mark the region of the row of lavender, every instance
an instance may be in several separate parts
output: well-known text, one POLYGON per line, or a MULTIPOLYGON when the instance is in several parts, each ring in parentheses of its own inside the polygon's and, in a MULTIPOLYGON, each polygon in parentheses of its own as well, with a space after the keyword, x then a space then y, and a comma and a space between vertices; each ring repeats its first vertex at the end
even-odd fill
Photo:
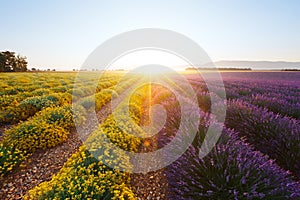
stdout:
POLYGON ((227 91, 227 96, 230 100, 228 104, 227 111, 226 126, 234 129, 239 132, 239 137, 244 137, 248 143, 252 144, 254 148, 276 160, 279 165, 286 170, 290 171, 299 181, 300 177, 300 165, 298 161, 300 160, 300 82, 300 73, 295 72, 287 73, 259 73, 246 73, 248 78, 242 77, 238 79, 233 76, 236 74, 223 75, 227 91))
MULTIPOLYGON (((241 73, 235 72, 233 73, 222 73, 227 99, 239 99, 260 107, 267 108, 268 110, 281 115, 295 118, 299 120, 300 118, 300 73, 298 72, 262 72, 241 73)), ((202 104, 203 109, 208 109, 210 106, 209 95, 208 90, 204 81, 199 79, 199 76, 190 76, 188 80, 193 84, 199 95, 200 100, 200 104, 202 104)))
POLYGON ((226 94, 229 99, 241 99, 250 103, 257 106, 266 108, 272 112, 291 117, 298 119, 300 119, 300 89, 299 85, 295 82, 287 82, 283 83, 281 82, 259 81, 241 80, 233 82, 229 80, 225 80, 226 90, 226 94))
MULTIPOLYGON (((300 176, 300 168, 299 164, 300 156, 300 126, 299 121, 290 117, 285 117, 285 115, 292 116, 290 112, 281 114, 276 111, 276 114, 270 111, 271 103, 260 107, 253 105, 250 100, 253 92, 261 91, 260 95, 263 95, 263 90, 265 90, 268 97, 272 99, 272 94, 282 93, 280 100, 288 101, 293 106, 297 105, 299 96, 297 96, 298 87, 292 82, 284 82, 276 85, 276 81, 267 80, 264 85, 260 83, 263 81, 249 81, 232 79, 227 81, 227 91, 231 89, 238 90, 238 88, 231 85, 237 84, 242 91, 245 88, 252 88, 249 94, 237 96, 238 100, 228 100, 227 116, 225 121, 226 129, 225 127, 218 143, 206 157, 200 159, 199 154, 200 148, 207 129, 209 122, 203 119, 193 144, 178 160, 166 168, 166 171, 170 186, 170 194, 172 199, 276 199, 300 199, 300 186, 299 182, 300 176), (295 102, 289 101, 295 98, 295 102)), ((209 112, 209 108, 210 102, 208 97, 204 95, 199 95, 199 104, 202 109, 209 112)), ((160 140, 160 145, 163 146, 173 139, 173 134, 168 135, 164 134, 160 140)), ((206 94, 206 89, 204 84, 198 85, 198 94, 206 94)), ((180 119, 174 115, 172 120, 175 126, 180 119)), ((173 109, 171 104, 168 109, 173 109)), ((174 131, 170 129, 170 134, 174 131)))
POLYGON ((226 127, 234 129, 238 132, 239 137, 243 138, 257 150, 270 156, 270 158, 275 159, 278 164, 283 168, 292 172, 294 176, 300 179, 300 166, 299 162, 300 158, 300 125, 299 121, 291 118, 281 116, 281 115, 270 112, 266 109, 260 108, 239 100, 233 100, 228 103, 226 120, 225 123, 226 127))
MULTIPOLYGON (((231 128, 238 132, 239 136, 246 139, 246 141, 252 145, 258 150, 274 159, 283 168, 292 172, 294 176, 300 179, 300 165, 298 161, 300 160, 300 121, 296 118, 291 117, 293 112, 300 115, 300 95, 300 87, 297 82, 300 84, 300 79, 290 80, 292 79, 278 81, 270 79, 270 74, 265 72, 266 80, 256 80, 251 77, 252 73, 248 73, 248 79, 234 78, 226 77, 225 84, 228 101, 227 111, 227 115, 225 123, 227 128, 231 128), (239 93, 241 95, 229 96, 234 93, 239 93), (248 93, 236 92, 239 91, 248 91, 248 93), (262 95, 265 89, 267 95, 262 95)), ((194 82, 194 87, 198 89, 199 106, 205 111, 209 112, 210 102, 209 94, 206 90, 204 82, 194 82)), ((285 72, 282 77, 289 75, 285 72)))
MULTIPOLYGON (((170 194, 171 199, 295 199, 300 198, 299 187, 299 183, 293 180, 289 173, 280 168, 276 163, 260 152, 255 150, 249 145, 237 137, 237 133, 224 128, 221 138, 218 143, 206 157, 202 158, 199 157, 200 146, 194 144, 175 162, 166 168, 166 173, 168 178, 170 194)), ((198 139, 205 132, 202 126, 198 133, 198 139)))

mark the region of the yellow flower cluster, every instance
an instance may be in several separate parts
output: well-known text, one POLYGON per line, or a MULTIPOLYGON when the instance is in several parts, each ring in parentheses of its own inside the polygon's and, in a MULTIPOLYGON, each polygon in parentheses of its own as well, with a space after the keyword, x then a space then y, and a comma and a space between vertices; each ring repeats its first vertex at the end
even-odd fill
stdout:
POLYGON ((110 74, 102 74, 101 77, 100 82, 97 73, 92 73, 94 74, 87 73, 85 78, 85 74, 81 74, 80 77, 77 77, 77 83, 73 85, 73 89, 68 90, 69 93, 73 95, 73 101, 77 102, 78 101, 84 102, 84 98, 87 102, 84 104, 88 104, 89 101, 93 100, 95 93, 97 94, 105 89, 111 88, 116 84, 118 79, 121 77, 120 74, 108 73, 110 74))
POLYGON ((50 107, 55 107, 60 106, 67 105, 71 104, 72 98, 71 94, 65 93, 55 93, 51 94, 46 94, 48 95, 30 97, 23 100, 19 103, 15 103, 15 105, 13 106, 9 106, 4 110, 0 111, 0 122, 3 123, 15 123, 21 120, 25 120, 45 108, 50 107))
POLYGON ((8 173, 15 167, 19 165, 24 159, 25 161, 26 155, 25 157, 26 152, 18 150, 18 149, 10 147, 11 146, 5 146, 2 144, 0 144, 0 179, 8 173))
MULTIPOLYGON (((71 103, 72 93, 67 91, 75 89, 86 92, 90 85, 90 83, 96 80, 97 75, 94 73, 87 73, 78 83, 74 83, 76 73, 13 73, 7 74, 5 73, 0 75, 1 84, 0 91, 0 123, 14 123, 20 120, 24 120, 38 111, 42 108, 51 106, 48 103, 54 100, 54 105, 60 106, 71 103)), ((116 79, 121 76, 111 75, 103 77, 104 83, 100 82, 101 88, 109 87, 116 83, 116 79)), ((90 88, 86 94, 95 93, 90 88)))
MULTIPOLYGON (((97 75, 93 73, 87 73, 87 76, 80 80, 75 84, 74 82, 76 73, 40 73, 36 74, 30 73, 12 73, 8 74, 4 74, 0 74, 0 78, 1 82, 0 86, 0 124, 13 124, 32 116, 37 112, 47 107, 56 106, 62 106, 71 103, 73 96, 73 100, 80 100, 83 96, 92 95, 95 91, 90 83, 96 80, 97 75), (75 95, 79 92, 79 96, 75 95)), ((105 76, 103 78, 104 82, 100 82, 96 90, 98 92, 103 89, 111 87, 115 84, 120 75, 105 76)))
MULTIPOLYGON (((71 106, 64 106, 62 107, 47 108, 39 113, 34 117, 27 121, 21 123, 13 127, 5 132, 4 144, 8 146, 9 145, 17 148, 23 150, 30 152, 34 152, 36 149, 53 147, 62 142, 66 140, 68 134, 69 134, 68 130, 74 126, 72 109, 71 106)), ((82 117, 79 112, 81 111, 84 112, 84 110, 79 108, 77 114, 74 116, 82 117)), ((77 120, 84 120, 84 118, 77 120)))
MULTIPOLYGON (((84 123, 86 115, 84 107, 76 106, 72 109, 71 102, 74 88, 85 92, 84 95, 90 95, 94 92, 90 88, 91 82, 96 81, 98 76, 94 73, 87 73, 79 83, 74 83, 76 73, 45 73, 6 73, 0 74, 0 124, 12 124, 19 123, 4 133, 5 137, 1 149, 1 176, 7 173, 20 163, 20 161, 26 157, 16 155, 27 155, 39 148, 45 148, 52 147, 64 141, 67 137, 69 129, 74 128, 74 121, 78 124, 84 123), (11 149, 9 152, 3 149, 11 149), (23 122, 19 120, 28 120, 23 122)), ((99 82, 99 89, 110 87, 115 84, 120 75, 110 75, 103 77, 104 82, 99 82)))
POLYGON ((50 124, 44 121, 33 119, 22 123, 16 126, 5 132, 4 144, 8 145, 12 145, 14 147, 30 152, 32 152, 39 148, 46 148, 55 146, 60 143, 64 141, 67 137, 68 133, 66 130, 59 126, 52 124, 50 124))
POLYGON ((113 92, 113 90, 108 89, 104 89, 99 92, 95 94, 84 98, 79 101, 78 104, 82 106, 86 109, 88 110, 92 110, 99 111, 109 100, 110 102, 113 92))
MULTIPOLYGON (((111 114, 106 121, 94 132, 89 136, 84 146, 68 160, 58 174, 52 177, 52 181, 45 182, 30 190, 25 199, 136 199, 136 198, 130 187, 130 174, 121 171, 117 168, 130 169, 131 165, 129 156, 125 153, 116 149, 112 148, 111 143, 105 143, 103 137, 107 137, 119 147, 129 151, 137 151, 140 144, 140 139, 136 138, 129 133, 130 129, 127 130, 121 129, 119 125, 111 114), (104 164, 106 163, 115 167, 113 169, 104 164)), ((131 105, 134 105, 134 109, 132 109, 131 116, 133 120, 133 123, 139 123, 139 118, 141 111, 141 107, 143 99, 139 94, 131 98, 131 105)), ((124 127, 129 127, 134 128, 133 124, 129 123, 128 116, 123 113, 126 102, 125 101, 119 105, 116 111, 118 116, 124 119, 124 127)), ((143 88, 142 93, 146 94, 147 89, 143 88)))
POLYGON ((74 121, 77 124, 81 124, 85 122, 86 118, 86 113, 84 108, 78 105, 73 107, 70 105, 66 105, 66 106, 50 108, 47 108, 41 111, 36 117, 43 121, 50 124, 54 124, 68 130, 75 127, 74 121))
POLYGON ((82 146, 78 152, 72 155, 72 156, 65 164, 58 174, 54 175, 51 181, 42 183, 30 191, 23 199, 96 199, 135 199, 134 195, 128 186, 130 180, 129 175, 116 170, 111 169, 101 163, 96 159, 82 146))

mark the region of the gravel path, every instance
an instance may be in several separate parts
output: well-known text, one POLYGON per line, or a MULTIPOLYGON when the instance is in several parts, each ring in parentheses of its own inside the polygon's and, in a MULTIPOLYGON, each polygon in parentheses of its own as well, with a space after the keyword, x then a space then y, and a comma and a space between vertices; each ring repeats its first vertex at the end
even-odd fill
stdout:
MULTIPOLYGON (((163 168, 159 170, 150 172, 144 174, 140 173, 132 174, 131 177, 131 184, 133 191, 136 195, 139 200, 148 200, 153 199, 160 200, 169 199, 167 193, 168 185, 168 181, 163 168)), ((139 152, 145 153, 154 151, 158 149, 158 134, 155 134, 154 136, 144 139, 140 147, 139 152)), ((151 98, 147 98, 148 99, 144 103, 143 110, 144 112, 143 117, 141 120, 141 124, 146 125, 150 125, 149 110, 149 104, 150 106, 149 99, 151 102, 151 98)), ((155 158, 157 159, 151 161, 152 163, 156 163, 160 162, 159 158, 155 158)), ((148 166, 145 162, 145 168, 148 166)))
MULTIPOLYGON (((53 148, 43 150, 39 150, 34 153, 26 160, 22 163, 26 166, 24 167, 20 167, 16 169, 10 174, 2 179, 0 183, 0 199, 21 199, 28 191, 36 186, 42 182, 51 180, 52 176, 59 171, 64 164, 71 155, 78 151, 79 147, 82 145, 82 141, 79 138, 76 131, 72 130, 69 135, 67 140, 63 143, 53 148)), ((97 115, 100 124, 110 113, 110 104, 108 104, 103 107, 103 109, 97 113, 97 115)), ((89 120, 86 121, 89 123, 89 120)))
MULTIPOLYGON (((155 199, 159 200, 168 199, 167 189, 168 187, 168 182, 164 169, 160 169, 160 170, 149 172, 145 174, 132 174, 131 179, 131 183, 133 191, 136 195, 138 199, 142 200, 155 199)), ((148 139, 140 146, 141 152, 146 152, 153 151, 158 148, 157 147, 157 137, 153 137, 150 139, 148 139)), ((158 160, 154 160, 150 162, 159 162, 158 160)))

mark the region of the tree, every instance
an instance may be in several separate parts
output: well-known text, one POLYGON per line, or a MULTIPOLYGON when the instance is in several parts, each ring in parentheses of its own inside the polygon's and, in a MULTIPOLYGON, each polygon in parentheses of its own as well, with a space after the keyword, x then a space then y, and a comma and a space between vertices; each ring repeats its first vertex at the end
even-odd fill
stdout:
POLYGON ((16 57, 15 52, 5 51, 4 52, 0 52, 0 72, 16 72, 27 71, 27 64, 26 57, 25 57, 18 55, 16 57))
POLYGON ((14 69, 12 70, 15 71, 27 71, 27 64, 26 57, 23 57, 19 55, 17 55, 16 58, 16 65, 14 69))
POLYGON ((14 62, 15 58, 15 54, 14 52, 4 51, 6 52, 2 52, 0 53, 1 61, 1 71, 8 72, 13 70, 13 66, 15 65, 14 62))
POLYGON ((5 71, 6 61, 6 60, 5 56, 1 53, 0 54, 0 72, 1 72, 5 71))

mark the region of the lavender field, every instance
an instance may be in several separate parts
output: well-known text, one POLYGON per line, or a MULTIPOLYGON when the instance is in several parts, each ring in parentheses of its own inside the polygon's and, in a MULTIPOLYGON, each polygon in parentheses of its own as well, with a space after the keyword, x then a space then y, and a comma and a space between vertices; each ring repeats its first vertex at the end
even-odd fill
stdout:
MULTIPOLYGON (((199 158, 199 150, 208 126, 204 117, 192 146, 177 160, 165 169, 170 186, 171 199, 300 199, 300 162, 300 85, 300 72, 222 72, 227 98, 227 109, 225 123, 221 136, 217 144, 205 158, 199 158)), ((186 75, 197 91, 200 108, 205 112, 210 113, 210 95, 204 82, 191 75, 186 75)), ((163 136, 160 140, 161 146, 170 141, 163 136)))

